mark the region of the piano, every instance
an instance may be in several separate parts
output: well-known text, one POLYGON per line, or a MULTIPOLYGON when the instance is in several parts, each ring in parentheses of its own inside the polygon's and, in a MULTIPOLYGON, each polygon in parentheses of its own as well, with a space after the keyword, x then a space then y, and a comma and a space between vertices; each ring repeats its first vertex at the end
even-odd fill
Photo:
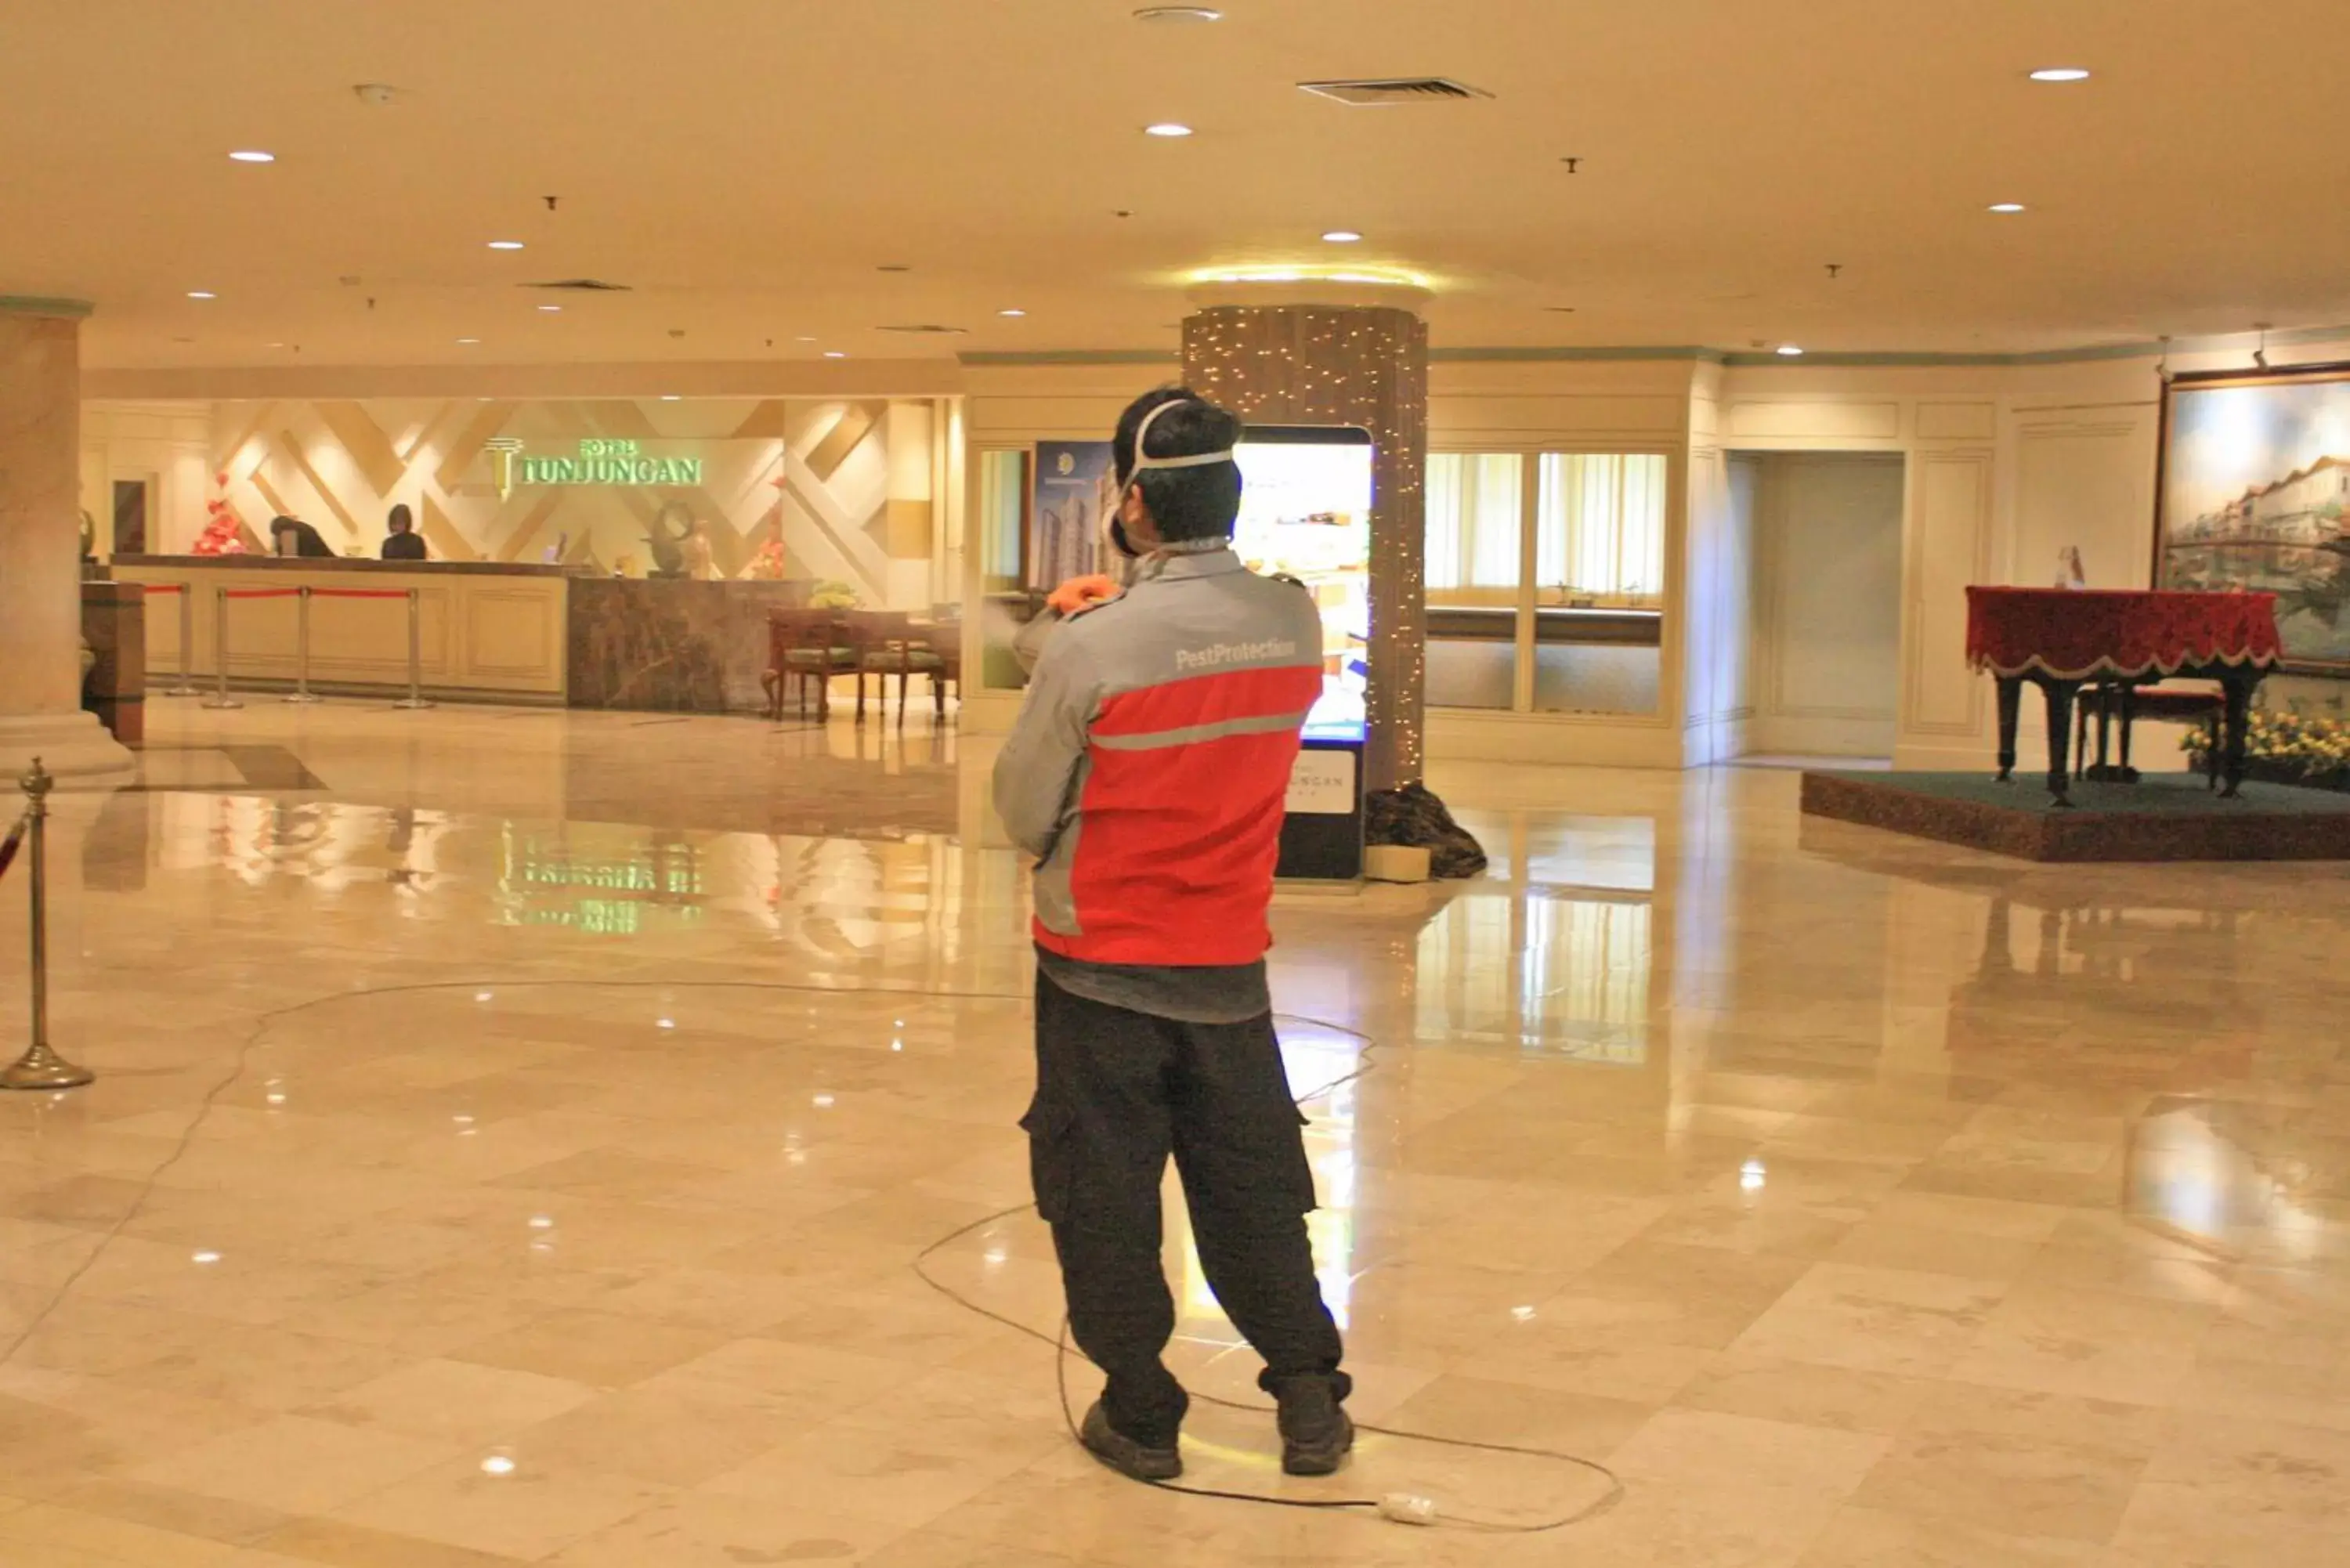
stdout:
POLYGON ((2238 796, 2242 777, 2247 724, 2253 691, 2282 659, 2273 593, 2038 588, 1969 586, 1967 653, 1971 667, 1992 674, 1998 690, 2000 781, 2012 778, 2022 685, 2028 680, 2042 687, 2046 705, 2050 764, 2047 785, 2057 806, 2071 806, 2069 743, 2074 700, 2084 685, 2134 687, 2176 677, 2215 680, 2224 691, 2222 753, 2226 798, 2238 796))

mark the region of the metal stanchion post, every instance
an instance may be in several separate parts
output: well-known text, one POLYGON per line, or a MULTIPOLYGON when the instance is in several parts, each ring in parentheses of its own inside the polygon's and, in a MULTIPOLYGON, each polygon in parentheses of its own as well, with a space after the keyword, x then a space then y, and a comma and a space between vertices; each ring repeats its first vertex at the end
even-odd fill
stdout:
POLYGON ((224 587, 216 588, 215 644, 216 688, 214 695, 204 700, 203 706, 208 709, 221 710, 238 709, 244 706, 242 702, 230 697, 228 691, 228 672, 229 652, 228 624, 229 590, 224 587))
POLYGON ((309 692, 308 682, 310 639, 310 607, 312 589, 307 586, 296 588, 297 607, 297 670, 296 690, 284 700, 290 703, 315 703, 322 700, 309 692))
POLYGON ((194 684, 192 621, 194 613, 192 585, 182 584, 175 587, 173 597, 177 599, 179 618, 179 668, 177 680, 162 694, 176 697, 197 696, 201 690, 194 684))
POLYGON ((419 590, 411 587, 407 592, 409 618, 409 697, 395 703, 396 708, 410 710, 430 709, 434 705, 421 695, 421 597, 419 590))
POLYGON ((95 1075, 57 1056, 48 1045, 47 1035, 47 962, 45 827, 47 812, 46 802, 54 782, 36 756, 28 772, 18 781, 27 799, 26 817, 29 893, 31 1042, 22 1056, 0 1073, 0 1088, 17 1090, 58 1090, 91 1084, 95 1075))

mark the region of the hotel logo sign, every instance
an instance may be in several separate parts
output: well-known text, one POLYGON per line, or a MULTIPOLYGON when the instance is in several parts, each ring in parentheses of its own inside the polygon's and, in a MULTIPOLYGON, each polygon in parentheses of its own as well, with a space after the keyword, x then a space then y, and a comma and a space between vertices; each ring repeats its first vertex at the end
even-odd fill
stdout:
POLYGON ((632 439, 588 438, 579 441, 576 455, 555 456, 528 453, 520 439, 494 438, 486 443, 494 483, 502 501, 509 497, 515 486, 593 486, 696 487, 702 483, 703 459, 645 455, 632 439))

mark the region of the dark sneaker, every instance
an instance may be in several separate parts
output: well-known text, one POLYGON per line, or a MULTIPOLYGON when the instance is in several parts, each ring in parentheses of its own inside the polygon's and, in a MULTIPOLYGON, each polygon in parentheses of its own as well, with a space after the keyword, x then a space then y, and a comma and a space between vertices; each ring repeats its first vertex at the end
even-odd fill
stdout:
POLYGON ((1097 1401, 1084 1418, 1079 1435, 1084 1447, 1106 1466, 1131 1479, 1149 1483, 1177 1480, 1183 1472, 1179 1449, 1171 1444, 1163 1448, 1149 1447, 1113 1429, 1103 1404, 1097 1401))
POLYGON ((1287 1475, 1325 1476, 1337 1471, 1353 1445, 1356 1428, 1342 1406, 1335 1379, 1318 1376, 1285 1379, 1276 1391, 1278 1428, 1284 1443, 1283 1469, 1287 1475))

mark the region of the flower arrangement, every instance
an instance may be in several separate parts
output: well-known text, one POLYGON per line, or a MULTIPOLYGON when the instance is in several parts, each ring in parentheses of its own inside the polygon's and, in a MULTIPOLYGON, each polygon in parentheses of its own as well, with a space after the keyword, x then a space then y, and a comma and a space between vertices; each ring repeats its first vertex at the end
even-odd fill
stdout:
POLYGON ((771 538, 764 544, 740 574, 743 578, 752 580, 782 580, 786 574, 786 562, 784 545, 780 538, 771 538))
MULTIPOLYGON (((2350 769, 2350 721, 2313 716, 2295 712, 2256 710, 2248 718, 2246 753, 2248 762, 2268 764, 2290 778, 2315 780, 2350 769)), ((2207 732, 2199 727, 2186 736, 2181 745, 2199 767, 2204 763, 2209 740, 2207 732)))
POLYGON ((816 583, 807 600, 810 608, 845 610, 858 608, 861 602, 860 597, 854 587, 843 582, 829 580, 816 583))

